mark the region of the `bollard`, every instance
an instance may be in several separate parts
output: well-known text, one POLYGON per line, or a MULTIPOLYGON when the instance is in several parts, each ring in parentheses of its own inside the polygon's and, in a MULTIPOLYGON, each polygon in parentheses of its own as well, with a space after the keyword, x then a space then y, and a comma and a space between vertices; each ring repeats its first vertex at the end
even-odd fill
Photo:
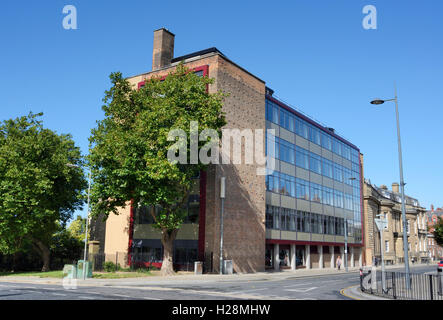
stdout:
POLYGON ((361 266, 360 268, 360 287, 363 292, 363 270, 361 266))
POLYGON ((372 266, 371 275, 371 291, 373 291, 377 292, 377 282, 376 271, 376 267, 374 266, 372 266))
POLYGON ((203 263, 199 261, 195 261, 194 264, 194 274, 197 275, 201 275, 203 272, 203 263))
POLYGON ((438 282, 438 293, 439 295, 443 295, 443 267, 438 266, 440 267, 437 268, 438 274, 438 278, 437 276, 438 282))

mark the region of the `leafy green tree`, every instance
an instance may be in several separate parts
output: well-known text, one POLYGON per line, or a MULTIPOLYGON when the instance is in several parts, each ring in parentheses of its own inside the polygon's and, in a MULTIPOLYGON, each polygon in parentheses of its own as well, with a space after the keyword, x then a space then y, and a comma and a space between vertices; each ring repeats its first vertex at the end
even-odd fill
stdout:
MULTIPOLYGON (((91 166, 94 183, 92 187, 92 208, 94 217, 102 213, 107 216, 111 213, 118 214, 118 208, 126 206, 131 199, 135 205, 155 206, 160 210, 150 210, 154 220, 154 226, 160 230, 162 235, 161 239, 164 250, 163 262, 161 271, 163 275, 173 273, 173 242, 184 219, 183 205, 187 201, 195 176, 207 166, 199 162, 190 165, 190 144, 189 139, 185 151, 185 158, 188 164, 173 163, 167 160, 168 150, 176 141, 168 141, 168 133, 173 129, 181 129, 190 137, 190 121, 198 121, 198 133, 205 129, 214 129, 220 138, 222 126, 226 124, 222 108, 224 93, 209 93, 207 89, 209 84, 213 83, 213 79, 197 76, 181 64, 162 81, 158 79, 150 79, 141 90, 134 90, 127 80, 123 79, 120 73, 111 74, 112 87, 105 95, 103 108, 105 117, 92 132, 89 160, 91 166)), ((205 143, 200 142, 198 146, 198 152, 205 143)))
POLYGON ((438 219, 437 223, 433 226, 434 230, 433 232, 434 238, 438 245, 443 246, 443 219, 440 217, 438 217, 438 219))
POLYGON ((75 146, 71 136, 67 134, 58 134, 53 131, 44 128, 40 119, 42 113, 30 115, 4 121, 0 125, 0 252, 4 254, 13 254, 19 251, 25 244, 32 245, 40 255, 43 262, 42 271, 49 271, 50 253, 49 246, 54 233, 71 218, 73 212, 83 204, 82 192, 86 187, 86 182, 83 171, 77 168, 69 168, 66 163, 81 164, 82 158, 79 148, 75 146))
MULTIPOLYGON (((81 217, 82 216, 78 215, 75 220, 73 220, 69 226, 68 225, 67 230, 73 238, 75 238, 81 241, 84 241, 85 237, 86 221, 86 219, 81 217)), ((89 239, 89 234, 88 237, 89 239)))
MULTIPOLYGON (((59 230, 54 234, 51 240, 50 247, 51 256, 57 261, 52 261, 52 263, 62 261, 61 267, 65 263, 72 263, 72 261, 76 260, 81 257, 82 251, 84 247, 84 239, 80 239, 74 235, 67 229, 61 226, 59 230)), ((60 262, 56 264, 60 266, 60 262)))

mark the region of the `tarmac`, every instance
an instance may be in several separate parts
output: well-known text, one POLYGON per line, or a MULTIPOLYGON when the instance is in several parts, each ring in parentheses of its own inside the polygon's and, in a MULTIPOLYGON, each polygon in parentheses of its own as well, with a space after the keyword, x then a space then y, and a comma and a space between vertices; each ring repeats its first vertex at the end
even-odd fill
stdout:
MULTIPOLYGON (((102 279, 90 278, 85 280, 81 279, 77 279, 77 285, 82 286, 134 286, 172 284, 182 284, 200 282, 224 282, 247 281, 266 281, 279 280, 310 277, 321 277, 331 275, 345 274, 347 272, 343 269, 340 270, 328 268, 322 269, 301 269, 293 270, 273 271, 242 274, 237 273, 221 275, 219 274, 195 274, 191 272, 184 274, 180 274, 169 276, 152 276, 132 278, 110 279, 102 279)), ((0 282, 12 282, 42 284, 62 284, 62 279, 58 278, 48 278, 17 276, 5 276, 0 278, 0 282)), ((356 282, 356 285, 343 289, 340 293, 349 298, 356 300, 390 300, 365 293, 360 291, 360 284, 356 282)), ((348 273, 358 273, 361 267, 348 267, 348 273)), ((397 265, 385 266, 386 270, 405 267, 402 263, 397 265)), ((410 269, 427 266, 427 264, 416 264, 410 265, 410 269)), ((365 266, 364 270, 370 269, 372 266, 365 266)), ((381 266, 377 266, 377 271, 381 270, 381 266)), ((436 264, 432 263, 429 266, 436 264)))

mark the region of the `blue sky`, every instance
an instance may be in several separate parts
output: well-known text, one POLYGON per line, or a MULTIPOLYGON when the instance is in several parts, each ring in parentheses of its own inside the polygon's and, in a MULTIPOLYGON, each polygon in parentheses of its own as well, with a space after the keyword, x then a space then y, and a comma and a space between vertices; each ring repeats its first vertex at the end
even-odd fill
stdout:
POLYGON ((108 75, 119 70, 127 77, 151 70, 153 30, 164 27, 176 34, 175 57, 215 46, 232 60, 265 81, 277 96, 328 126, 333 127, 342 135, 360 148, 364 156, 365 177, 377 185, 398 182, 399 176, 394 103, 374 107, 368 103, 372 98, 391 98, 394 94, 394 80, 398 88, 406 193, 419 199, 422 206, 443 206, 442 182, 443 134, 441 127, 443 116, 443 18, 443 4, 440 0, 408 1, 313 0, 273 1, 151 1, 133 0, 129 2, 96 0, 54 1, 10 1, 3 3, 0 12, 0 94, 0 120, 26 115, 29 111, 44 112, 44 125, 60 133, 71 133, 85 155, 88 151, 88 137, 97 120, 104 118, 101 109, 104 92, 110 85, 108 75), (69 3, 77 7, 78 30, 63 30, 63 7, 69 3), (365 30, 362 25, 364 5, 374 5, 377 9, 377 30, 365 30))

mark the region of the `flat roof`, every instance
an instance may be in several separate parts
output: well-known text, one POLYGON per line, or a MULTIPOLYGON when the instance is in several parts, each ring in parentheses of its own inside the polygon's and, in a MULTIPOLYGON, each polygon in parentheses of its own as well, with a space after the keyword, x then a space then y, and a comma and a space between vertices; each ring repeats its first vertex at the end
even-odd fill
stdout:
POLYGON ((306 116, 282 102, 276 98, 268 94, 267 93, 266 98, 269 99, 275 103, 282 107, 286 110, 301 118, 311 124, 315 126, 329 135, 330 135, 336 138, 359 152, 360 152, 360 149, 356 146, 327 128, 313 120, 307 116, 306 116))

